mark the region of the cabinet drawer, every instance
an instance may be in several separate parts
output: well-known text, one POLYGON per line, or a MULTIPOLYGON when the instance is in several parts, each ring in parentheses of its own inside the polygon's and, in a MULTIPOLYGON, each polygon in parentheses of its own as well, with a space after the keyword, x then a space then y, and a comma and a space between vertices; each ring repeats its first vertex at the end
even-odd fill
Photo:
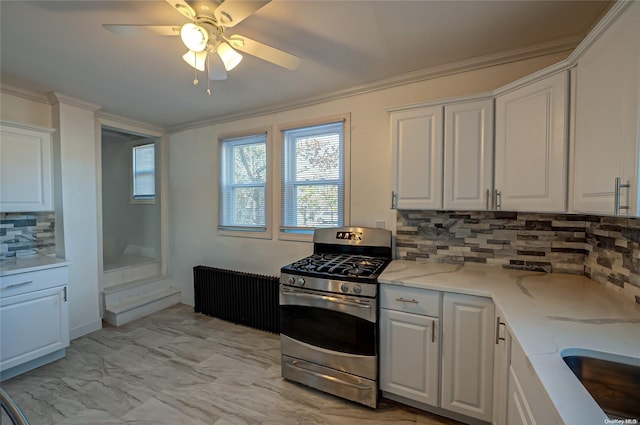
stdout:
POLYGON ((426 316, 439 317, 440 313, 440 292, 438 291, 400 286, 388 285, 381 285, 381 308, 383 308, 411 313, 426 316))
POLYGON ((58 267, 4 276, 0 277, 0 289, 2 298, 54 287, 63 286, 67 285, 68 281, 67 265, 62 267, 58 267))

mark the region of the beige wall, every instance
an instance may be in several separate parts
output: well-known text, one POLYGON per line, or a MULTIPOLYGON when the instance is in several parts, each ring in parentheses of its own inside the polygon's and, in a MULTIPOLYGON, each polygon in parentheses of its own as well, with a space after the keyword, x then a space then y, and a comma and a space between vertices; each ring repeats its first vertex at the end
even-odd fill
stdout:
POLYGON ((390 209, 391 177, 389 116, 386 109, 390 107, 476 93, 492 90, 564 59, 565 55, 553 55, 430 80, 348 97, 292 110, 182 131, 170 135, 169 150, 169 246, 169 270, 175 283, 182 288, 183 302, 193 305, 192 267, 200 264, 278 276, 280 267, 311 253, 313 246, 309 243, 277 240, 279 193, 274 189, 271 223, 273 227, 273 238, 269 240, 222 236, 217 234, 218 210, 218 135, 270 126, 274 129, 273 143, 280 143, 277 125, 346 113, 351 113, 351 225, 372 226, 382 219, 389 230, 395 227, 395 211, 390 209))

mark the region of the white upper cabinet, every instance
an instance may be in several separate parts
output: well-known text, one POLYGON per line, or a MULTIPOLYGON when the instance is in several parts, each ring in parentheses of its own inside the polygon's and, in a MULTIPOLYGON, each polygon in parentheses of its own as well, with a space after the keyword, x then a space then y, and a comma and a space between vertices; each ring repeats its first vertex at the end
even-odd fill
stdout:
POLYGON ((444 209, 465 209, 482 210, 491 208, 493 181, 493 99, 488 99, 477 101, 445 105, 444 152, 444 209))
POLYGON ((398 209, 442 209, 443 122, 443 109, 441 105, 433 106, 410 109, 391 113, 391 134, 393 167, 392 184, 392 206, 398 209))
POLYGON ((496 97, 495 179, 495 188, 497 196, 496 208, 506 210, 517 210, 547 212, 566 211, 567 177, 567 99, 568 95, 567 72, 562 72, 496 97))
POLYGON ((620 193, 620 204, 631 208, 618 211, 622 215, 637 215, 638 165, 640 82, 640 2, 634 2, 580 57, 576 66, 575 123, 572 193, 572 210, 578 212, 605 213, 610 214, 615 213, 615 180, 618 176, 623 184, 630 183, 630 188, 621 188, 620 193))
POLYGON ((28 126, 9 122, 0 122, 0 212, 20 212, 53 211, 52 194, 52 144, 51 137, 52 129, 28 126))

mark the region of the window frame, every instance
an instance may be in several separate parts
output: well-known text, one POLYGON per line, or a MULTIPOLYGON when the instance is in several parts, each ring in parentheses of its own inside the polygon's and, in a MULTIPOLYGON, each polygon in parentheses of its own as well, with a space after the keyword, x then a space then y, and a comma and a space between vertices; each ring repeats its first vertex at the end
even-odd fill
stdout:
MULTIPOLYGON (((271 226, 272 215, 271 211, 272 183, 271 172, 272 168, 271 159, 271 128, 261 128, 251 131, 225 134, 218 137, 218 164, 219 168, 218 183, 218 206, 217 233, 223 236, 240 237, 264 239, 271 239, 272 225, 271 226), (231 169, 225 166, 225 143, 232 143, 236 145, 243 145, 242 140, 259 137, 264 135, 265 141, 265 159, 266 165, 264 185, 253 184, 245 184, 233 185, 239 187, 249 187, 264 186, 265 190, 265 226, 249 226, 221 224, 224 216, 223 211, 227 201, 225 190, 226 175, 230 173, 231 169)), ((250 141, 245 144, 251 144, 250 141)))
MULTIPOLYGON (((322 126, 342 122, 343 136, 342 156, 344 161, 342 172, 342 181, 343 191, 342 202, 338 201, 338 214, 342 213, 343 221, 342 226, 350 226, 350 162, 350 142, 351 122, 349 112, 338 115, 281 125, 278 128, 280 135, 277 170, 279 179, 278 184, 279 215, 277 224, 279 230, 278 239, 282 240, 312 242, 313 232, 316 228, 324 228, 322 227, 294 228, 284 225, 285 217, 285 187, 287 180, 285 173, 285 155, 288 149, 293 150, 293 146, 287 146, 285 132, 299 130, 309 127, 322 126)), ((320 182, 327 182, 327 180, 300 183, 296 186, 308 186, 320 182)), ((288 195, 292 196, 293 192, 288 190, 288 195)))
POLYGON ((147 142, 140 144, 135 144, 130 147, 130 192, 129 196, 130 204, 155 204, 157 197, 157 174, 158 164, 156 152, 157 150, 156 140, 151 142, 147 142), (153 180, 154 184, 154 191, 153 195, 135 195, 136 170, 135 165, 136 167, 135 154, 137 148, 152 146, 154 150, 153 180))

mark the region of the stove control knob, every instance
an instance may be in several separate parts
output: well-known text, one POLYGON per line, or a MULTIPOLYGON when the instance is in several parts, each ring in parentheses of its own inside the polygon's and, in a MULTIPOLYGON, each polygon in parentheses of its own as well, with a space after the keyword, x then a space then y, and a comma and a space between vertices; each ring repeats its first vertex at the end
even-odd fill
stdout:
POLYGON ((356 294, 360 294, 361 292, 361 286, 357 284, 353 287, 353 292, 356 294))
POLYGON ((304 286, 305 285, 305 281, 304 278, 300 277, 301 278, 298 278, 296 283, 300 286, 304 286))
POLYGON ((340 290, 343 292, 349 292, 349 285, 345 283, 342 283, 340 287, 340 290))
POLYGON ((291 276, 288 279, 288 284, 293 285, 295 284, 295 278, 291 276))

